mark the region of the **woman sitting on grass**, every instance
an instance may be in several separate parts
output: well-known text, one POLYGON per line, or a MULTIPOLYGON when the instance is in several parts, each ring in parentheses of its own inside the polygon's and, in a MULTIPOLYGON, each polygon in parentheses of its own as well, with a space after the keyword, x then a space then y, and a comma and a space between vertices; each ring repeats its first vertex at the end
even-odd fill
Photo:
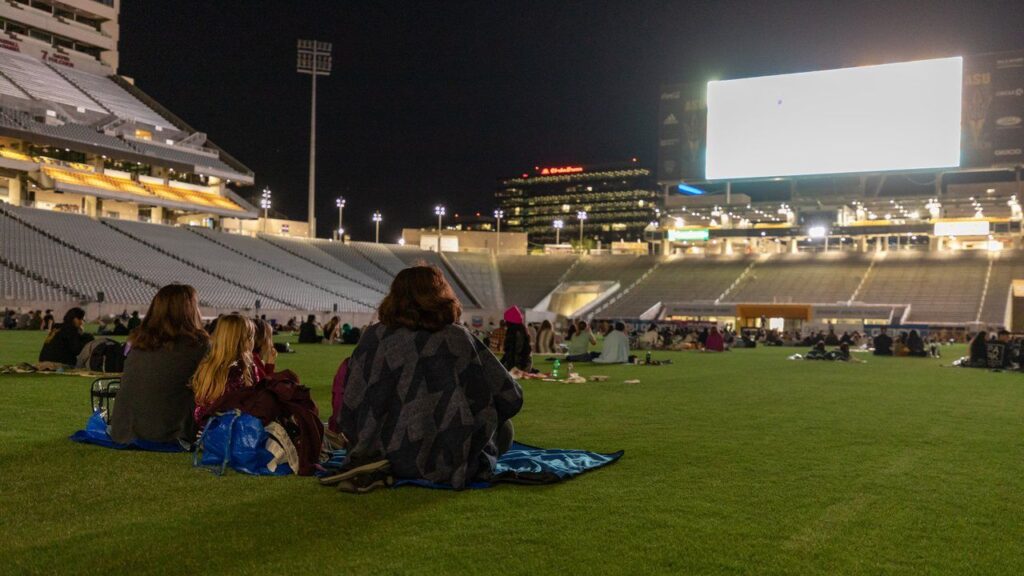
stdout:
POLYGON ((255 344, 253 351, 253 362, 255 366, 257 381, 261 380, 274 374, 276 361, 278 353, 274 346, 272 326, 267 321, 257 318, 254 322, 255 344))
POLYGON ((193 417, 194 406, 193 396, 188 384, 208 348, 208 336, 203 328, 196 291, 191 286, 174 284, 163 287, 154 297, 142 322, 128 337, 128 349, 118 395, 112 413, 110 424, 110 436, 116 442, 129 443, 135 439, 156 442, 190 444, 196 435, 193 417))
POLYGON ((581 320, 575 325, 575 329, 571 328, 567 336, 567 352, 566 361, 573 362, 589 362, 601 354, 597 352, 591 352, 589 347, 597 344, 597 340, 586 322, 581 320))
POLYGON ((74 367, 78 355, 86 344, 93 340, 93 336, 83 332, 85 312, 82 308, 74 307, 66 312, 62 323, 54 327, 47 336, 39 356, 39 362, 52 362, 74 367))
POLYGON ((210 350, 202 360, 194 374, 191 384, 195 400, 195 409, 193 414, 196 425, 201 429, 211 415, 210 410, 226 393, 253 386, 258 380, 257 370, 253 358, 255 339, 253 323, 247 318, 237 314, 230 314, 220 318, 211 339, 210 350))
POLYGON ((513 432, 510 420, 522 407, 522 389, 485 346, 458 323, 462 307, 438 268, 421 266, 404 269, 395 278, 378 311, 379 323, 366 329, 352 355, 342 402, 335 425, 350 440, 346 472, 374 483, 373 474, 359 476, 360 472, 389 467, 392 476, 402 479, 421 479, 462 489, 475 480, 489 478, 498 456, 511 447, 513 432))

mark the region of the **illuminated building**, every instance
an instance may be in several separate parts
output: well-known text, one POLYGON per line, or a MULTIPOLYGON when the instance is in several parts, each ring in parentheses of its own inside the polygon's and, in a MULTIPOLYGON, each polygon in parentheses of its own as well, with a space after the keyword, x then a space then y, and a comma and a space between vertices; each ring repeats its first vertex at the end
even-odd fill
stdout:
POLYGON ((503 229, 527 233, 531 244, 554 243, 556 234, 553 221, 560 219, 575 231, 579 224, 575 218, 578 211, 586 212, 587 218, 584 223, 584 237, 590 240, 597 239, 606 244, 618 240, 635 240, 643 237, 643 230, 655 217, 659 193, 651 171, 633 161, 619 164, 586 166, 538 166, 531 172, 500 180, 496 198, 499 206, 504 212, 503 229))

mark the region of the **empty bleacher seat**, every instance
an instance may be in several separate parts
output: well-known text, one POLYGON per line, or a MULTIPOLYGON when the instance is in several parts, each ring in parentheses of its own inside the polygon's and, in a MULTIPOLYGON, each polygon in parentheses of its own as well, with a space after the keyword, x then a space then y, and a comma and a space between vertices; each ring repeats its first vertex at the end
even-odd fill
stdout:
POLYGON ((34 58, 5 50, 0 53, 0 72, 21 89, 33 98, 91 111, 106 112, 102 107, 78 88, 41 61, 34 58))
POLYGON ((114 114, 120 118, 142 122, 157 127, 172 127, 171 123, 119 86, 109 78, 102 76, 68 68, 58 68, 59 73, 69 80, 114 114))
POLYGON ((533 307, 558 286, 558 281, 576 261, 577 257, 570 255, 556 255, 524 256, 502 255, 497 258, 498 267, 504 292, 505 302, 508 306, 515 305, 526 308, 533 307))
POLYGON ((485 253, 479 253, 457 252, 458 253, 446 253, 445 257, 462 280, 468 284, 470 289, 477 298, 481 308, 496 309, 502 307, 504 300, 503 295, 499 296, 501 288, 500 283, 500 278, 490 255, 485 253))

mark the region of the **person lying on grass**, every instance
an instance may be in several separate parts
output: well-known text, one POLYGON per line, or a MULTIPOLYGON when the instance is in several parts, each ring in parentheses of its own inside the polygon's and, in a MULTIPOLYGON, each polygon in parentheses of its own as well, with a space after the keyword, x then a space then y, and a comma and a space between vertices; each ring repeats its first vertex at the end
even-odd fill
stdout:
POLYGON ((201 430, 209 417, 213 415, 210 410, 226 393, 253 386, 260 379, 253 357, 255 338, 253 322, 247 318, 238 314, 229 314, 220 318, 212 335, 210 349, 197 368, 191 382, 195 400, 195 409, 193 414, 197 429, 201 430))
POLYGON ((387 465, 395 478, 423 480, 462 489, 476 480, 486 480, 492 475, 497 458, 511 447, 513 436, 511 420, 521 409, 523 398, 520 386, 485 345, 458 323, 462 307, 440 270, 431 265, 407 268, 397 275, 378 310, 379 323, 367 327, 350 359, 343 399, 333 424, 349 441, 346 470, 387 465))
POLYGON ((109 434, 115 442, 127 444, 135 440, 189 444, 197 437, 193 415, 195 407, 192 392, 188 387, 195 370, 208 350, 209 340, 201 319, 196 291, 191 286, 174 284, 161 288, 154 297, 142 323, 129 334, 126 358, 118 395, 112 411, 109 434))

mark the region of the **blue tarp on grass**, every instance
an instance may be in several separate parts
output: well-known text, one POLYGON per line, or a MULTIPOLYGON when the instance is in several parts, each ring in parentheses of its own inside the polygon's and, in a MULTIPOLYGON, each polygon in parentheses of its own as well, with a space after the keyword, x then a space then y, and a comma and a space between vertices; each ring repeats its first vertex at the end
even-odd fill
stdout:
MULTIPOLYGON (((515 442, 509 450, 498 459, 495 469, 495 478, 490 482, 471 482, 467 487, 476 489, 487 488, 498 483, 541 484, 556 483, 615 462, 623 456, 623 451, 605 454, 581 450, 549 449, 539 448, 515 442)), ((325 475, 339 472, 347 455, 345 449, 333 452, 331 460, 321 465, 329 471, 325 475)), ((437 484, 423 480, 397 479, 394 487, 409 485, 437 489, 450 489, 449 485, 437 484)))
POLYGON ((103 419, 100 411, 95 411, 88 420, 85 429, 76 432, 68 438, 76 442, 96 445, 119 450, 130 449, 159 452, 187 452, 186 448, 177 443, 161 443, 135 439, 129 444, 124 444, 113 441, 108 432, 107 424, 103 419))

